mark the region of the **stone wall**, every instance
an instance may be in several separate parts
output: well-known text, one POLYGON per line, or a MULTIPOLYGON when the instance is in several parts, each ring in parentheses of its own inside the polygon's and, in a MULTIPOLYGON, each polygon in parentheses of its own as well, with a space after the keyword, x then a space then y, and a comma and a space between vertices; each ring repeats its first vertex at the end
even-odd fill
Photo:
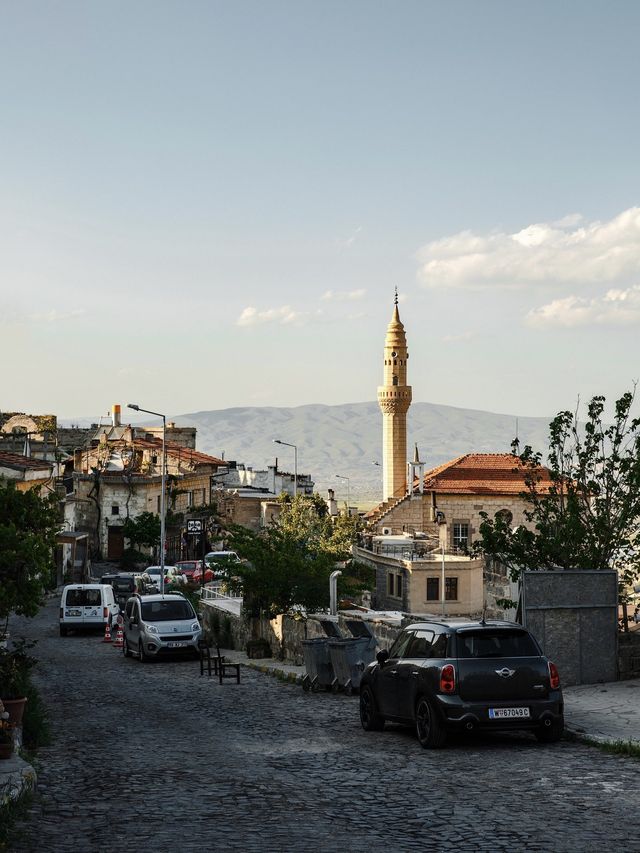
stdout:
POLYGON ((524 572, 523 577, 523 591, 524 623, 541 644, 546 655, 557 664, 565 685, 598 683, 617 680, 618 675, 617 572, 608 570, 595 571, 552 571, 524 572))
MULTIPOLYGON (((294 664, 302 665, 304 661, 302 641, 327 636, 322 621, 332 621, 328 615, 311 616, 304 619, 299 619, 286 615, 272 620, 262 619, 250 622, 242 616, 231 614, 216 606, 215 599, 201 603, 201 610, 206 637, 213 640, 217 634, 222 646, 226 640, 233 649, 245 650, 248 640, 254 638, 265 639, 269 643, 273 656, 294 664)), ((378 620, 367 622, 376 638, 378 649, 391 647, 401 628, 378 620)), ((338 628, 344 637, 352 636, 345 622, 359 618, 353 614, 338 616, 338 628)))
POLYGON ((620 633, 618 637, 619 641, 618 652, 619 678, 623 680, 634 678, 640 678, 640 632, 631 632, 627 633, 620 633))

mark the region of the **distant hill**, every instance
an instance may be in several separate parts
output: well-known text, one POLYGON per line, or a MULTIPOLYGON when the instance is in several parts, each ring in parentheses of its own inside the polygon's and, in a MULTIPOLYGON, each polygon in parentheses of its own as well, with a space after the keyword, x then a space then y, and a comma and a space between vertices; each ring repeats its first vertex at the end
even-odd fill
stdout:
MULTIPOLYGON (((381 462, 382 417, 376 402, 338 405, 309 405, 290 408, 264 407, 247 407, 198 412, 172 417, 178 425, 195 425, 197 429, 197 445, 200 450, 253 466, 261 469, 278 457, 280 469, 293 471, 293 449, 273 444, 272 439, 277 438, 298 445, 298 468, 300 473, 310 473, 315 481, 317 490, 324 494, 327 488, 334 488, 340 501, 346 499, 346 483, 337 479, 336 473, 349 477, 352 501, 375 502, 381 499, 382 468, 374 465, 374 461, 381 462)), ((516 427, 516 416, 425 403, 413 403, 408 416, 409 456, 413 456, 413 444, 417 441, 421 458, 431 467, 468 452, 509 452, 516 427)), ((528 444, 545 451, 550 418, 518 418, 518 430, 521 446, 528 444)))

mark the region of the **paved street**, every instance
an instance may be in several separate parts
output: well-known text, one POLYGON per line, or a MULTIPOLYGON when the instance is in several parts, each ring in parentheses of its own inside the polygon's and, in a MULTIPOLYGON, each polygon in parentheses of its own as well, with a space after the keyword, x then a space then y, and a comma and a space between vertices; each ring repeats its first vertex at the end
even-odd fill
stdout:
POLYGON ((28 634, 38 638, 39 682, 50 709, 55 735, 54 745, 39 752, 39 791, 14 851, 206 851, 427 851, 578 851, 635 847, 638 762, 574 743, 540 746, 532 736, 491 736, 457 740, 441 752, 423 752, 410 732, 395 727, 381 734, 364 734, 358 722, 356 697, 313 694, 244 668, 241 685, 200 678, 197 661, 145 664, 125 658, 94 635, 58 637, 57 601, 51 601, 35 620, 14 620, 13 635, 28 634))

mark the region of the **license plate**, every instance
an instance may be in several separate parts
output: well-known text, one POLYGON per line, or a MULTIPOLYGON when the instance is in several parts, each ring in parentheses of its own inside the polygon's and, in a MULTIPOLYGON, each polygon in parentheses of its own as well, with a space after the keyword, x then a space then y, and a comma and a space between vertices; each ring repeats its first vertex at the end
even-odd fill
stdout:
POLYGON ((492 719, 517 718, 530 718, 530 713, 529 708, 525 707, 516 707, 512 708, 489 708, 489 718, 492 719))
POLYGON ((81 610, 78 610, 75 609, 71 610, 66 610, 65 613, 66 616, 75 616, 73 617, 81 616, 82 614, 81 610))
POLYGON ((186 646, 186 642, 168 642, 167 645, 170 648, 182 647, 186 646))

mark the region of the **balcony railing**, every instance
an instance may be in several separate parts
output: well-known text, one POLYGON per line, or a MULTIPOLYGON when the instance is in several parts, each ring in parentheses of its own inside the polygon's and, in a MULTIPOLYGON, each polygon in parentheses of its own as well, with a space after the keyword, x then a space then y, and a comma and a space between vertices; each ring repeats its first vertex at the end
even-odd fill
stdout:
MULTIPOLYGON (((357 546, 364 551, 380 556, 398 560, 410 561, 441 562, 443 555, 442 548, 436 546, 432 543, 419 540, 409 540, 405 543, 389 542, 379 538, 363 537, 357 546)), ((455 547, 457 548, 445 548, 444 555, 446 562, 456 560, 461 561, 473 559, 467 548, 455 547)))

